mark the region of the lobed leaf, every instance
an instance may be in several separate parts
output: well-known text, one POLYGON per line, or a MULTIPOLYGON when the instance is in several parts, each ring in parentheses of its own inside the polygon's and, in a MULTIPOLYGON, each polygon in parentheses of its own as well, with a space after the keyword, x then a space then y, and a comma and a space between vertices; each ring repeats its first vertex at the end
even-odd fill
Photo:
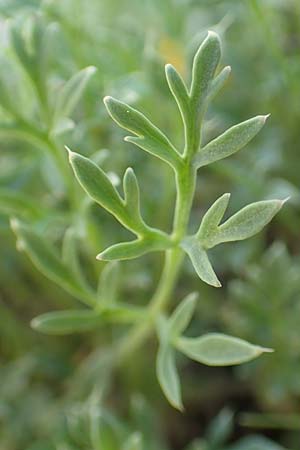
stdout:
POLYGON ((31 326, 38 331, 43 333, 57 335, 72 334, 72 333, 89 331, 98 327, 103 321, 102 316, 92 310, 73 310, 68 311, 57 311, 43 314, 34 318, 31 322, 31 326))
POLYGON ((216 275, 213 269, 209 260, 206 252, 201 245, 201 244, 195 236, 190 236, 192 237, 187 237, 182 241, 181 246, 186 253, 189 257, 193 265, 196 272, 202 281, 206 283, 215 287, 221 287, 221 284, 216 275))
POLYGON ((214 235, 217 231, 217 228, 224 215, 227 208, 230 197, 230 193, 224 193, 221 197, 217 199, 204 215, 200 226, 198 231, 196 235, 201 242, 204 248, 209 248, 209 241, 210 237, 214 235))
POLYGON ((197 338, 190 338, 182 337, 177 340, 176 348, 190 358, 198 362, 211 366, 224 366, 240 364, 251 360, 259 356, 264 352, 270 352, 273 350, 250 344, 244 340, 235 337, 229 336, 219 333, 210 333, 197 338))
POLYGON ((257 116, 232 127, 210 142, 196 153, 194 160, 194 164, 196 168, 199 168, 229 156, 235 153, 241 149, 252 140, 261 129, 265 123, 268 116, 257 116))
POLYGON ((198 295, 198 293, 194 292, 185 297, 172 314, 168 321, 169 333, 171 336, 173 338, 178 336, 186 329, 190 322, 194 312, 198 295))
POLYGON ((175 358, 174 349, 166 342, 161 342, 158 352, 157 356, 156 369, 157 377, 160 385, 166 397, 172 406, 177 409, 181 411, 183 410, 180 382, 175 362, 175 358))
POLYGON ((218 227, 218 231, 209 246, 214 246, 220 243, 232 241, 236 241, 246 239, 261 231, 272 219, 284 204, 285 200, 269 200, 252 203, 248 205, 229 218, 229 219, 218 227))
POLYGON ((119 126, 134 133, 137 137, 130 136, 125 138, 126 142, 131 142, 168 163, 173 167, 177 167, 181 160, 179 154, 166 136, 141 113, 128 105, 111 97, 104 97, 104 103, 110 115, 119 126))

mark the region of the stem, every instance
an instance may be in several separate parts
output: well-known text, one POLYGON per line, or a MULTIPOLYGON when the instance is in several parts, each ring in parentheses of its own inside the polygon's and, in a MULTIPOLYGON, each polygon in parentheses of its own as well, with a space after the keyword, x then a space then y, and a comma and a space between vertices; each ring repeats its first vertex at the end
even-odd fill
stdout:
POLYGON ((183 252, 179 247, 166 251, 165 261, 162 274, 157 288, 150 302, 148 309, 148 316, 145 322, 139 324, 134 327, 126 338, 117 349, 118 358, 115 358, 118 364, 122 364, 122 363, 130 353, 138 348, 152 332, 155 325, 155 321, 158 314, 162 312, 166 307, 178 277, 180 267, 184 256, 183 252))
MULTIPOLYGON (((135 326, 117 350, 118 357, 114 360, 121 365, 128 355, 142 344, 152 332, 158 315, 166 309, 178 278, 180 267, 184 257, 184 253, 179 246, 166 251, 165 261, 162 274, 157 288, 150 302, 148 309, 148 316, 144 322, 135 326)), ((196 179, 196 171, 190 166, 186 165, 184 169, 180 169, 176 174, 177 197, 176 202, 173 229, 173 238, 179 243, 182 237, 185 235, 188 222, 194 194, 196 179)))

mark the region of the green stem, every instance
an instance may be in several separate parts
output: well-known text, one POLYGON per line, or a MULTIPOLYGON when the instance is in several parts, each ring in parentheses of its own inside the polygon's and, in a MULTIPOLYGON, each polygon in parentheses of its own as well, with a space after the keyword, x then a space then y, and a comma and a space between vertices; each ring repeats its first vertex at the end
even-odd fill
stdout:
POLYGON ((136 325, 131 331, 124 341, 121 342, 121 344, 117 350, 118 357, 116 359, 119 365, 122 363, 130 353, 137 349, 147 338, 152 332, 155 326, 155 322, 158 315, 160 313, 166 308, 178 277, 179 271, 183 258, 183 252, 180 248, 176 248, 166 251, 165 261, 163 271, 156 291, 153 296, 148 308, 148 316, 146 320, 140 324, 136 325))
MULTIPOLYGON (((166 251, 165 261, 163 271, 157 288, 150 302, 148 309, 148 316, 145 321, 135 326, 117 350, 118 356, 116 359, 117 364, 121 364, 131 352, 137 349, 147 338, 153 331, 157 317, 161 313, 166 309, 178 278, 180 268, 184 257, 184 253, 178 245, 174 248, 166 251)), ((177 193, 173 230, 173 239, 179 243, 182 237, 185 235, 191 210, 195 187, 196 179, 196 172, 190 166, 186 166, 186 168, 176 175, 177 193)))

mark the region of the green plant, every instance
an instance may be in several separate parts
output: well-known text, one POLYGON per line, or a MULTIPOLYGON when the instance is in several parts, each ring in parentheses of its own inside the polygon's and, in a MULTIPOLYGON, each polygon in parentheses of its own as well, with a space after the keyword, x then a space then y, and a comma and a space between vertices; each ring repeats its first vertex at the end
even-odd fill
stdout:
POLYGON ((224 366, 242 363, 270 350, 221 333, 211 333, 194 338, 182 335, 191 320, 196 302, 196 294, 188 295, 167 319, 166 314, 185 254, 189 257, 199 277, 206 283, 215 287, 221 286, 208 258, 208 250, 222 243, 246 239, 260 231, 280 209, 284 202, 280 200, 261 201, 248 205, 221 223, 229 202, 229 194, 222 195, 206 212, 196 233, 188 235, 188 227, 194 195, 198 169, 235 153, 245 146, 260 130, 266 121, 267 116, 258 116, 234 126, 207 144, 202 146, 201 124, 209 103, 224 84, 230 72, 230 68, 226 67, 215 77, 221 54, 220 40, 216 33, 210 32, 196 53, 193 62, 191 86, 188 90, 182 78, 173 66, 166 65, 166 75, 169 87, 177 103, 183 122, 185 143, 182 151, 177 150, 168 137, 139 112, 126 104, 111 97, 105 97, 104 102, 109 114, 120 126, 132 132, 135 136, 125 137, 126 141, 135 145, 166 162, 173 170, 176 182, 176 202, 172 232, 170 234, 147 225, 141 214, 139 185, 132 169, 127 169, 123 179, 124 199, 120 194, 107 174, 92 160, 68 150, 70 162, 77 179, 90 198, 109 212, 126 228, 136 236, 135 240, 112 245, 97 256, 98 260, 109 261, 135 258, 154 251, 165 252, 165 261, 160 282, 148 306, 141 308, 122 303, 116 299, 114 287, 118 278, 116 265, 111 262, 103 272, 99 293, 95 292, 84 279, 77 256, 72 230, 65 235, 62 260, 41 236, 19 221, 13 219, 12 226, 17 235, 20 248, 24 248, 41 271, 89 306, 92 310, 58 311, 37 317, 32 323, 35 328, 45 332, 59 334, 96 328, 105 321, 133 323, 133 328, 124 335, 117 346, 112 365, 119 364, 157 328, 160 345, 157 358, 157 376, 164 393, 173 406, 182 410, 181 390, 174 357, 176 349, 190 358, 208 365, 224 366))

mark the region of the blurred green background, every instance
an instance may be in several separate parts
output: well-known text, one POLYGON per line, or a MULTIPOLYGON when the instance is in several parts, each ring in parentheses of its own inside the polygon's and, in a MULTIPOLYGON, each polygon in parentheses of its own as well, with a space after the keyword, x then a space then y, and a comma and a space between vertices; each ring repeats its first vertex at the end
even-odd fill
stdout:
MULTIPOLYGON (((300 0, 51 0, 0 0, 0 229, 1 250, 0 275, 0 450, 126 450, 139 433, 143 437, 145 450, 300 450, 300 197, 299 184, 300 162, 300 0), (112 95, 140 109, 180 144, 182 137, 180 118, 164 77, 164 64, 172 63, 184 77, 188 76, 192 56, 209 29, 217 30, 223 41, 223 65, 232 65, 232 74, 225 88, 210 108, 205 125, 205 140, 209 140, 230 126, 254 115, 272 113, 261 134, 237 156, 200 170, 193 212, 195 224, 213 201, 224 192, 232 192, 231 212, 252 201, 291 196, 289 203, 267 229, 256 238, 211 252, 224 287, 220 290, 204 285, 186 263, 175 294, 173 306, 188 291, 199 290, 201 300, 190 331, 222 331, 274 349, 274 353, 236 368, 209 368, 179 359, 186 409, 182 415, 169 406, 160 391, 155 375, 155 340, 133 355, 113 377, 108 377, 106 367, 111 342, 123 332, 108 325, 96 332, 60 337, 42 335, 30 329, 30 320, 40 313, 74 307, 79 302, 38 271, 25 254, 16 250, 15 237, 9 226, 10 217, 20 217, 44 236, 46 243, 59 249, 64 234, 69 227, 76 230, 80 256, 86 277, 94 287, 104 264, 95 261, 95 256, 102 248, 124 237, 124 232, 114 220, 100 208, 88 203, 69 170, 64 149, 65 144, 83 154, 91 156, 118 180, 128 166, 132 166, 140 178, 143 214, 152 224, 169 231, 175 191, 172 175, 168 168, 122 140, 124 133, 109 119, 102 102, 103 95, 112 95), (81 69, 91 65, 97 68, 68 118, 54 123, 50 112, 59 99, 64 82, 81 69), (17 40, 28 36, 26 47, 32 57, 28 63, 17 40)), ((130 303, 145 305, 157 282, 161 268, 161 254, 156 254, 121 264, 120 296, 130 303)))

